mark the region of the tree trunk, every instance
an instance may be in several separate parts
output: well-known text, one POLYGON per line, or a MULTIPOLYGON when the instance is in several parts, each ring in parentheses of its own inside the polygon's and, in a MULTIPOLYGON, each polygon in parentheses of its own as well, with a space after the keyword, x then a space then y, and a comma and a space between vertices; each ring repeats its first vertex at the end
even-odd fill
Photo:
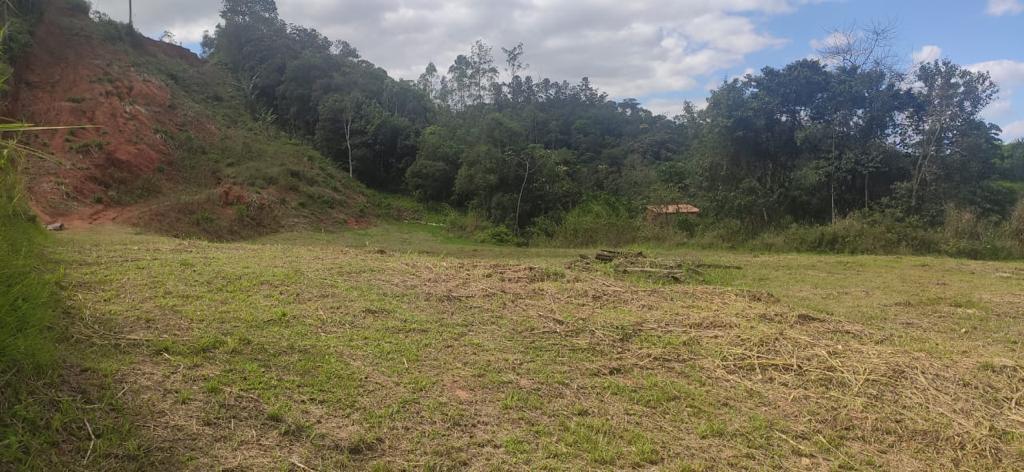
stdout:
POLYGON ((835 192, 835 187, 834 178, 830 180, 830 188, 831 210, 831 223, 834 225, 836 222, 836 215, 835 192))
POLYGON ((347 119, 345 125, 345 132, 346 142, 348 157, 348 165, 349 169, 350 177, 354 177, 353 162, 353 158, 351 142, 351 133, 352 119, 347 119))
POLYGON ((524 174, 524 178, 518 198, 515 219, 516 231, 516 235, 519 236, 520 224, 520 215, 521 205, 530 172, 529 160, 527 159, 525 162, 526 170, 524 174))
POLYGON ((928 144, 922 156, 919 156, 912 180, 912 204, 911 208, 916 208, 917 202, 918 190, 924 173, 944 126, 944 122, 940 119, 935 133, 928 144))
POLYGON ((869 209, 869 173, 865 172, 864 180, 865 178, 864 187, 864 195, 865 209, 869 209))
POLYGON ((836 137, 837 131, 833 128, 831 164, 832 164, 830 171, 830 190, 831 222, 834 226, 836 222, 835 189, 836 159, 836 137))

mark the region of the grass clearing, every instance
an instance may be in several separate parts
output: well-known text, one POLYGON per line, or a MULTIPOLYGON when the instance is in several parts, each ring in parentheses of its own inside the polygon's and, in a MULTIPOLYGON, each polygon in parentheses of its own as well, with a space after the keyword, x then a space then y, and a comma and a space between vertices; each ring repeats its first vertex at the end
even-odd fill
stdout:
POLYGON ((223 468, 300 470, 603 469, 725 470, 746 469, 856 470, 1014 469, 1024 466, 1024 382, 1021 341, 1024 337, 1024 271, 1019 264, 913 257, 857 257, 647 249, 656 256, 686 256, 743 269, 709 271, 709 284, 667 285, 612 273, 571 269, 580 250, 504 248, 466 243, 443 235, 437 227, 406 224, 333 234, 283 234, 247 243, 219 244, 171 239, 110 227, 60 235, 58 254, 67 266, 69 364, 92 380, 85 392, 102 400, 93 421, 115 425, 97 435, 89 464, 80 464, 91 439, 76 432, 68 449, 34 465, 93 469, 136 468, 143 457, 152 468, 203 470, 223 468))

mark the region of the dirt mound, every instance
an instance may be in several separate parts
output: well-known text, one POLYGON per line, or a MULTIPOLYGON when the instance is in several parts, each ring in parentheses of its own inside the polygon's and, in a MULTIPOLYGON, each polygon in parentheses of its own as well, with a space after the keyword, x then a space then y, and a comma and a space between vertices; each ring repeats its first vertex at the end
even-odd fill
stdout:
MULTIPOLYGON (((133 66, 129 51, 115 47, 97 36, 89 29, 89 18, 71 10, 61 2, 51 2, 35 29, 33 49, 16 63, 16 72, 6 114, 17 119, 46 126, 67 126, 88 125, 92 127, 43 133, 26 138, 30 143, 52 154, 53 159, 32 159, 27 167, 28 192, 33 206, 44 221, 61 220, 73 226, 126 219, 136 212, 128 208, 156 190, 158 175, 173 156, 164 137, 168 131, 210 126, 176 112, 170 90, 165 84, 133 66)), ((159 54, 194 65, 202 64, 200 59, 182 48, 136 36, 131 39, 139 44, 131 53, 159 54)))

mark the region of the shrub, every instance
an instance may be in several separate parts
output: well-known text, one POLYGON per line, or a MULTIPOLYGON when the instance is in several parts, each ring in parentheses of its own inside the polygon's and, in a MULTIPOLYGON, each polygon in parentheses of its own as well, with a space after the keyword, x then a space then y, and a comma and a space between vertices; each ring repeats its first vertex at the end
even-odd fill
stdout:
POLYGON ((522 245, 522 240, 515 235, 511 230, 504 226, 494 226, 478 233, 474 238, 477 242, 502 245, 522 245))
POLYGON ((1024 197, 1016 205, 1007 222, 1007 227, 1006 229, 1009 240, 1013 242, 1022 250, 1024 250, 1024 197))
POLYGON ((642 226, 639 219, 626 202, 616 198, 605 196, 600 196, 589 199, 567 213, 560 224, 554 231, 552 242, 559 245, 574 246, 593 246, 598 245, 621 246, 637 242, 640 238, 642 226))
POLYGON ((783 230, 765 233, 754 239, 750 244, 753 248, 775 251, 796 251, 859 254, 900 254, 933 253, 939 251, 941 236, 914 222, 900 222, 889 215, 872 213, 870 214, 856 214, 830 225, 810 226, 795 224, 783 230))

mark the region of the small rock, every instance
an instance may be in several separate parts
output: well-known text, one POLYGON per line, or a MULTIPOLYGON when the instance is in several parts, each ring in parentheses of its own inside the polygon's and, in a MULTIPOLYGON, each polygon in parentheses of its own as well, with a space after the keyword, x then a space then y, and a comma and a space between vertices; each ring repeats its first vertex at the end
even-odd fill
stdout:
POLYGON ((49 231, 63 231, 66 229, 64 224, 59 222, 58 223, 50 224, 45 228, 49 231))

